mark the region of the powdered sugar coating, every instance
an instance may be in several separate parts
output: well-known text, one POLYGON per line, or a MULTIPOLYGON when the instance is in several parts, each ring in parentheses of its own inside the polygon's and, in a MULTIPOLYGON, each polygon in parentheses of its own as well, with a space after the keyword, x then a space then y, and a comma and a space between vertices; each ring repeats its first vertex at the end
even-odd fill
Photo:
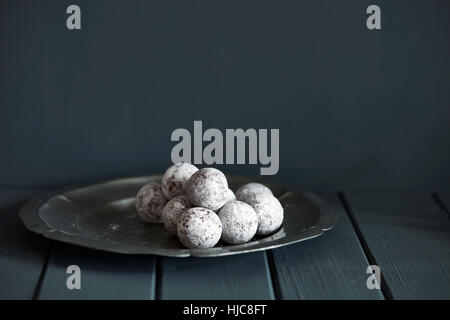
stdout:
POLYGON ((161 185, 156 183, 150 183, 142 187, 137 194, 135 202, 136 209, 139 216, 145 221, 151 223, 162 223, 161 215, 161 211, 167 202, 167 199, 164 195, 161 189, 161 185))
POLYGON ((194 173, 188 181, 186 189, 186 194, 193 205, 206 208, 215 211, 222 207, 227 202, 228 184, 225 175, 220 171, 214 168, 203 168, 194 173))
MULTIPOLYGON (((226 193, 226 199, 224 205, 229 202, 232 201, 236 200, 236 197, 234 193, 231 189, 228 189, 226 193)), ((220 210, 223 206, 221 207, 217 210, 214 211, 217 213, 219 209, 220 210)))
POLYGON ((230 244, 240 244, 248 242, 256 233, 258 226, 258 217, 254 209, 246 203, 239 201, 229 201, 219 210, 218 215, 222 223, 222 240, 230 244))
POLYGON ((195 166, 188 163, 176 163, 167 169, 164 174, 161 181, 162 189, 165 196, 169 199, 184 194, 186 189, 186 185, 191 176, 199 169, 195 166))
POLYGON ((177 233, 180 240, 187 248, 210 248, 217 244, 220 239, 222 232, 222 225, 218 216, 212 211, 205 208, 196 207, 189 209, 182 214, 177 225, 177 233))
POLYGON ((269 188, 262 184, 258 183, 248 183, 246 184, 241 186, 236 192, 236 199, 242 201, 247 202, 253 195, 260 194, 266 194, 273 195, 271 190, 269 188))
POLYGON ((236 200, 236 197, 234 193, 231 189, 228 189, 226 193, 226 203, 232 201, 236 200))
POLYGON ((255 194, 248 197, 248 204, 251 205, 257 214, 258 218, 258 228, 256 234, 259 235, 266 235, 278 229, 281 225, 283 221, 284 215, 284 210, 281 204, 277 198, 272 195, 265 193, 261 193, 259 194, 255 194))
POLYGON ((180 218, 183 213, 188 209, 192 207, 192 205, 188 199, 186 195, 182 195, 173 198, 166 204, 162 210, 162 221, 166 230, 170 233, 176 235, 177 233, 177 225, 180 218))

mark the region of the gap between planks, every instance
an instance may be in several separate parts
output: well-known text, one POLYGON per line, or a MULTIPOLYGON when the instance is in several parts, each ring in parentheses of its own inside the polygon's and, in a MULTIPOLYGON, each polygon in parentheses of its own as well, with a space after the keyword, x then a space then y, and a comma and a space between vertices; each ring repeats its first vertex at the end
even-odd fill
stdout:
MULTIPOLYGON (((378 265, 375 258, 368 245, 355 219, 351 209, 345 196, 343 192, 339 192, 338 197, 343 207, 349 218, 355 232, 365 255, 367 260, 370 265, 378 265)), ((381 287, 381 291, 385 299, 389 300, 393 300, 393 296, 385 279, 384 278, 383 274, 381 274, 381 283, 383 284, 381 287)))
POLYGON ((164 259, 160 256, 156 256, 155 269, 154 275, 155 279, 154 278, 155 283, 153 295, 155 300, 162 300, 162 259, 164 259))
POLYGON ((44 278, 47 271, 49 261, 53 246, 54 242, 54 240, 49 240, 48 248, 47 249, 43 266, 41 270, 41 272, 33 295, 32 300, 38 300, 44 278))
POLYGON ((447 208, 447 207, 444 202, 441 198, 438 193, 434 192, 431 195, 431 196, 438 205, 440 208, 442 210, 446 212, 450 220, 450 208, 447 208))
POLYGON ((280 285, 278 276, 275 265, 275 261, 273 256, 273 252, 272 250, 268 250, 264 252, 268 267, 268 271, 269 275, 271 281, 270 281, 272 289, 272 293, 274 297, 275 300, 280 300, 282 296, 281 291, 281 287, 280 285))

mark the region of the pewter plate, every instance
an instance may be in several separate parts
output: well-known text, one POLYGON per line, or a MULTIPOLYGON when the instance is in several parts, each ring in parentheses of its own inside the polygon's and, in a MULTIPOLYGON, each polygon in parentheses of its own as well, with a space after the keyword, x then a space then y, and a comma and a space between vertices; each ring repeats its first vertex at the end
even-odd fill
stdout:
MULTIPOLYGON (((134 204, 134 198, 140 187, 147 183, 160 181, 162 175, 153 175, 113 180, 95 184, 67 188, 42 196, 31 199, 20 211, 20 217, 28 229, 51 239, 95 249, 125 254, 151 254, 174 257, 211 257, 245 253, 275 248, 317 237, 334 226, 337 218, 334 208, 314 193, 298 193, 281 186, 260 181, 269 187, 279 199, 285 211, 283 225, 271 235, 253 238, 250 242, 240 245, 230 245, 220 242, 212 249, 186 249, 176 237, 168 234, 161 224, 154 225, 145 223, 138 218, 134 204)), ((234 191, 240 186, 256 179, 232 175, 228 175, 229 186, 234 191)))

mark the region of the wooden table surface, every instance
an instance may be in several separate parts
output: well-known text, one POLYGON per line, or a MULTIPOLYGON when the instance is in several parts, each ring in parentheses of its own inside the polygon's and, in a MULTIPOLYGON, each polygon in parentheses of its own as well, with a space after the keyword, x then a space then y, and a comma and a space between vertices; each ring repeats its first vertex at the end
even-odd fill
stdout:
POLYGON ((26 230, 18 217, 18 210, 31 196, 42 193, 47 190, 0 189, 0 299, 450 299, 450 194, 371 194, 347 193, 322 196, 328 199, 338 210, 340 217, 334 229, 317 238, 274 250, 235 256, 214 258, 187 258, 181 259, 150 256, 128 256, 91 250, 52 241, 26 230), (369 276, 366 272, 369 265, 379 265, 382 275, 381 290, 369 290, 365 282, 369 276), (79 265, 81 272, 81 290, 69 290, 66 285, 68 265, 79 265))

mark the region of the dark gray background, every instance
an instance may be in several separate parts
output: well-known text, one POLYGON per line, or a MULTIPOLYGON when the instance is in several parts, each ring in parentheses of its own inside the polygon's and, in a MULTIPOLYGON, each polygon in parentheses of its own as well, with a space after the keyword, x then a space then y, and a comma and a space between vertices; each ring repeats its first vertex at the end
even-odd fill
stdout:
MULTIPOLYGON (((280 172, 272 180, 314 190, 450 191, 450 46, 449 42, 450 6, 448 1, 363 1, 359 0, 231 1, 2 1, 0 9, 0 187, 53 187, 93 179, 162 172, 170 161, 170 133, 179 126, 192 130, 194 120, 202 120, 205 128, 280 128, 280 172), (66 9, 69 4, 79 4, 82 11, 82 31, 69 31, 66 27, 66 9), (382 31, 368 31, 365 25, 368 4, 378 4, 382 10, 382 31)), ((235 165, 223 168, 230 172, 258 175, 260 166, 235 165)))

